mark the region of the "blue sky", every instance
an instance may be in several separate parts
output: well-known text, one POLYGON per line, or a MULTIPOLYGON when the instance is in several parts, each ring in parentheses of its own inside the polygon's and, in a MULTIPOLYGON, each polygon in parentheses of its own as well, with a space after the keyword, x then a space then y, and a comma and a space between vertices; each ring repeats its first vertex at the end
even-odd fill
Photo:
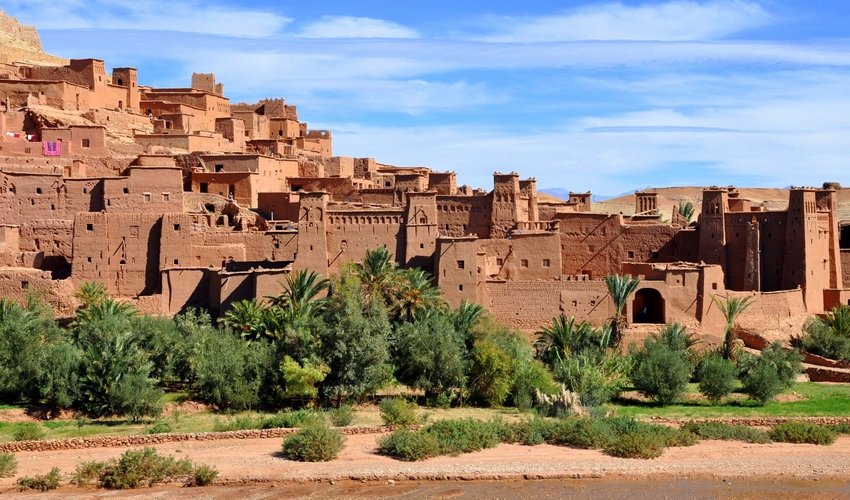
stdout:
POLYGON ((133 66, 140 70, 140 83, 155 86, 188 86, 192 72, 215 72, 233 103, 279 96, 298 106, 301 121, 334 131, 334 154, 359 157, 372 156, 385 163, 457 171, 460 183, 491 188, 493 171, 515 171, 538 180, 538 188, 559 188, 610 195, 648 186, 729 184, 748 186, 818 185, 827 180, 850 185, 850 2, 819 0, 610 1, 372 1, 276 2, 116 0, 6 0, 5 12, 39 28, 46 52, 70 58, 99 57, 110 67, 133 66))

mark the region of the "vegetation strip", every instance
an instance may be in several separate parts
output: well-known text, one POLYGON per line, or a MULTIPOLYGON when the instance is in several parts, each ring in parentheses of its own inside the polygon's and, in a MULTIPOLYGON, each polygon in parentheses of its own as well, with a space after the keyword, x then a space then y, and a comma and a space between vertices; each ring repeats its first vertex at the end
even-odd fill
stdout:
MULTIPOLYGON (((220 432, 186 433, 152 434, 129 436, 104 436, 84 437, 37 441, 21 441, 0 443, 0 452, 19 452, 26 451, 33 452, 108 447, 125 447, 155 445, 161 443, 187 441, 206 441, 232 439, 252 439, 277 438, 297 433, 299 428, 280 428, 276 429, 258 429, 220 432)), ((368 427, 345 427, 337 429, 344 435, 375 434, 390 432, 398 428, 394 426, 372 426, 368 427)))

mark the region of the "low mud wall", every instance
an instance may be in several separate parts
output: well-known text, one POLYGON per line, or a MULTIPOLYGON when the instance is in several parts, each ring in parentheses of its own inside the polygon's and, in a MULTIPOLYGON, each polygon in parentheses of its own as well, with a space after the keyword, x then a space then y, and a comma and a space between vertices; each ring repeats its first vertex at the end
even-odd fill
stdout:
MULTIPOLYGON (((0 443, 0 452, 34 452, 109 447, 127 447, 150 446, 169 442, 192 441, 209 441, 231 439, 251 439, 278 438, 298 432, 299 428, 276 428, 272 429, 195 433, 172 433, 118 436, 100 436, 30 441, 8 442, 0 443)), ((397 428, 393 426, 372 426, 368 427, 347 427, 337 428, 343 435, 374 434, 391 432, 397 428)), ((416 429, 422 426, 412 426, 416 429)))

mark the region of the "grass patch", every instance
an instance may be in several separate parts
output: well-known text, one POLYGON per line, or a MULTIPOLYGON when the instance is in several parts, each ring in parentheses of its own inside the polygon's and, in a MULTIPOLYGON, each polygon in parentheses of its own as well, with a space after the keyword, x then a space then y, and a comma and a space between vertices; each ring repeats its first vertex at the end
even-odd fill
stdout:
POLYGON ((13 476, 17 471, 18 462, 14 454, 8 453, 0 453, 0 478, 9 477, 13 476))
POLYGON ((44 438, 46 434, 43 428, 39 425, 35 423, 17 423, 12 431, 12 436, 14 441, 25 441, 40 440, 44 438))

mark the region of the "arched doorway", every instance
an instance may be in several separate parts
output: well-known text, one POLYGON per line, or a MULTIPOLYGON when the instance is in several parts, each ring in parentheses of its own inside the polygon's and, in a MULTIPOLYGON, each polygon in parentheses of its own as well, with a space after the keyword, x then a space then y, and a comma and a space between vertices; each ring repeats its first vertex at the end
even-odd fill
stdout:
POLYGON ((646 288, 637 291, 633 303, 633 323, 640 323, 661 324, 665 323, 665 306, 663 297, 657 290, 646 288))

